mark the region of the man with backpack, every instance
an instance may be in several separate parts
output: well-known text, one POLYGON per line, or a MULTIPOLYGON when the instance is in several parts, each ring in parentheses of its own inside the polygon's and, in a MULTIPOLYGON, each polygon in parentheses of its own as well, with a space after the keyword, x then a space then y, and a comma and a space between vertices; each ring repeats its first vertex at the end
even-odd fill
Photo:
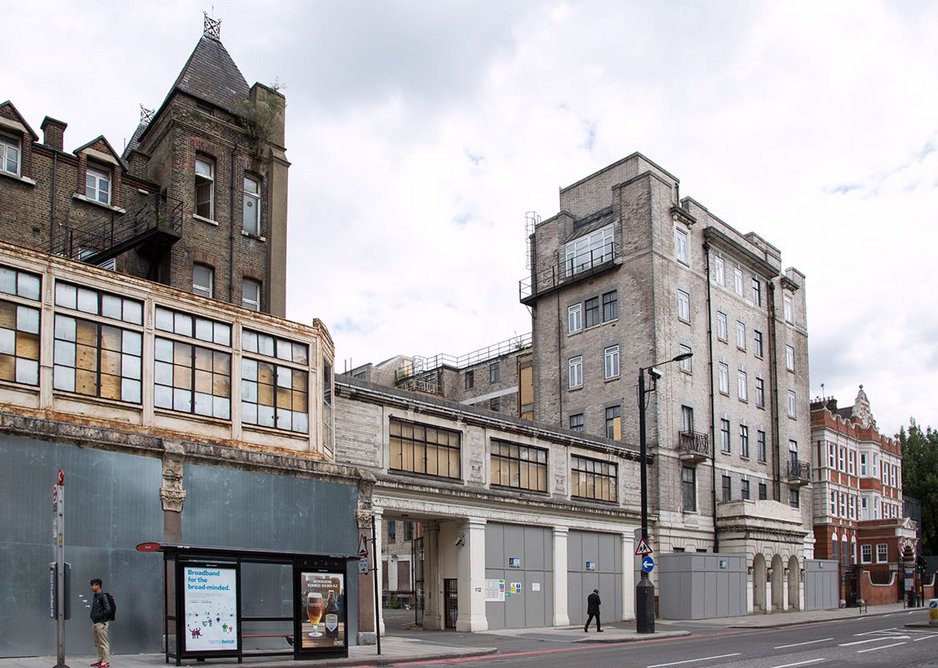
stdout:
POLYGON ((102 580, 98 578, 90 579, 90 585, 93 596, 90 615, 93 624, 92 633, 92 639, 98 654, 98 661, 90 664, 93 668, 109 668, 110 649, 109 642, 109 622, 115 619, 116 607, 110 594, 102 591, 102 580))

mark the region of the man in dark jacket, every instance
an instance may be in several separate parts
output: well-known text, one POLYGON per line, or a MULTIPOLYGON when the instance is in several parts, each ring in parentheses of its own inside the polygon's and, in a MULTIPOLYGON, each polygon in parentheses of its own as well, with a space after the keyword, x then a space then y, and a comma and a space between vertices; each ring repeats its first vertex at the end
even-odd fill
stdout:
POLYGON ((587 603, 587 609, 588 617, 583 631, 588 632, 590 624, 595 617, 598 632, 604 632, 601 626, 600 613, 600 608, 601 602, 598 589, 594 589, 592 593, 588 596, 587 603))
POLYGON ((91 606, 90 616, 93 623, 92 634, 92 639, 98 653, 98 661, 89 665, 98 668, 109 668, 109 622, 112 616, 110 601, 102 589, 102 580, 98 578, 90 579, 90 584, 93 595, 91 606))

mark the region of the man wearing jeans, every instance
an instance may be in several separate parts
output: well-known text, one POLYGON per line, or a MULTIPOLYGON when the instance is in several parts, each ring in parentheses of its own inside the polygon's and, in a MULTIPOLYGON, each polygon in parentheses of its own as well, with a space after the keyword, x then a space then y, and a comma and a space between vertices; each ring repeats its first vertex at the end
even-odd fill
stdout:
POLYGON ((109 668, 109 656, 110 652, 109 643, 109 621, 112 616, 112 612, 110 602, 102 590, 102 580, 98 578, 90 579, 90 585, 93 595, 90 616, 93 623, 92 634, 92 639, 98 654, 98 661, 89 665, 99 668, 109 668))

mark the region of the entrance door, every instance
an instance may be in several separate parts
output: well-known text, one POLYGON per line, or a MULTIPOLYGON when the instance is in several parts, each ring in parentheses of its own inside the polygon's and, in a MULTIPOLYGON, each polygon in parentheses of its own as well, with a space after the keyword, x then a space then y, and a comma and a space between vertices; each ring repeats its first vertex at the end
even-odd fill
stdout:
POLYGON ((458 615, 458 606, 457 579, 443 579, 445 610, 445 628, 450 629, 455 629, 458 615))
POLYGON ((424 554, 423 535, 415 537, 412 542, 412 557, 411 561, 413 570, 414 584, 413 602, 415 615, 415 624, 422 627, 424 619, 424 554))

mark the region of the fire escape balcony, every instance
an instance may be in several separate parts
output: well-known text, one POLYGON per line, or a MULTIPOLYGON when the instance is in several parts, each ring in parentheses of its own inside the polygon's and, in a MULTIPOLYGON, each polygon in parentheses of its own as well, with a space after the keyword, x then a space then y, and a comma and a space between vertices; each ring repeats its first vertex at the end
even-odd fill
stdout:
POLYGON ((810 466, 810 462, 790 461, 788 464, 788 474, 787 476, 789 485, 801 487, 810 484, 811 479, 810 466))
POLYGON ((557 258, 555 263, 538 271, 532 271, 531 275, 519 281, 519 299, 525 306, 534 303, 537 298, 550 293, 572 283, 618 267, 621 263, 620 248, 616 242, 611 242, 577 257, 569 259, 557 258))
POLYGON ((708 434, 696 432, 680 432, 679 437, 678 450, 680 461, 695 465, 707 461, 710 457, 710 446, 708 434))
POLYGON ((66 225, 61 232, 53 249, 55 254, 92 264, 101 264, 134 248, 141 256, 153 261, 181 238, 183 218, 181 201, 163 198, 158 194, 153 194, 137 204, 135 208, 121 215, 108 214, 95 221, 89 221, 80 226, 66 225))

